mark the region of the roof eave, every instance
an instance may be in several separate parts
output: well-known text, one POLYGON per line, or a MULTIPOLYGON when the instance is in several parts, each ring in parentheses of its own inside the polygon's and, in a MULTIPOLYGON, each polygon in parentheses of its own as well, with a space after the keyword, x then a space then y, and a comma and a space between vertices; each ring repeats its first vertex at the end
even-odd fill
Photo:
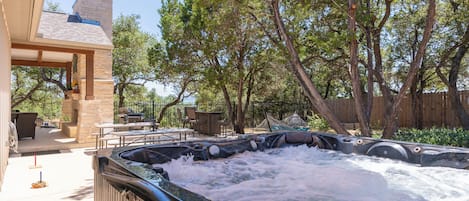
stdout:
POLYGON ((27 42, 23 41, 12 41, 12 43, 31 44, 49 46, 63 47, 79 49, 84 49, 91 50, 89 49, 102 50, 111 50, 115 47, 112 45, 104 45, 94 44, 69 41, 56 40, 44 38, 35 38, 34 41, 27 42))
POLYGON ((33 2, 32 15, 31 23, 30 27, 29 40, 32 41, 36 38, 36 36, 38 29, 42 13, 44 1, 42 0, 36 0, 33 2))

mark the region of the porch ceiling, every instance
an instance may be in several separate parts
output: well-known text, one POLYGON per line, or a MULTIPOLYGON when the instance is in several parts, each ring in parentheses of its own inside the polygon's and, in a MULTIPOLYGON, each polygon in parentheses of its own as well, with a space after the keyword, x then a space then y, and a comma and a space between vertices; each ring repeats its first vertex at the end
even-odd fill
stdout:
POLYGON ((71 62, 73 58, 73 54, 71 53, 58 52, 46 51, 39 50, 23 49, 12 49, 11 54, 12 60, 22 60, 29 61, 50 62, 61 62, 59 63, 71 62))
POLYGON ((78 25, 69 23, 65 14, 49 13, 45 14, 42 27, 40 27, 41 18, 43 14, 43 8, 44 0, 0 0, 2 4, 1 10, 5 13, 7 28, 11 41, 11 65, 36 66, 67 68, 67 83, 70 83, 73 54, 81 54, 86 56, 86 93, 85 100, 94 100, 94 51, 100 49, 105 49, 109 50, 113 48, 112 43, 109 39, 100 36, 106 36, 100 26, 89 26, 85 24, 78 25), (66 27, 69 32, 62 32, 66 27), (37 32, 41 29, 41 33, 37 32))
MULTIPOLYGON (((45 46, 51 46, 75 49, 93 50, 100 49, 113 49, 112 42, 108 39, 101 26, 82 23, 78 23, 68 22, 69 15, 64 13, 58 13, 43 11, 44 0, 2 0, 9 32, 12 43, 45 46)), ((58 60, 58 56, 50 56, 58 60)))
POLYGON ((3 0, 8 27, 12 41, 28 41, 32 39, 37 31, 37 25, 41 16, 43 0, 3 0))

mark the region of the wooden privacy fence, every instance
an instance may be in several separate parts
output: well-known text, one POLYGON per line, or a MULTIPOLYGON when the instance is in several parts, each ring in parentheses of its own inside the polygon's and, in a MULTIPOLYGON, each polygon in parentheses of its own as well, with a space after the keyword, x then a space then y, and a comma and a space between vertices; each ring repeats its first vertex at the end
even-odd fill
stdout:
MULTIPOLYGON (((458 119, 452 110, 450 101, 447 92, 441 92, 439 93, 431 93, 423 94, 423 115, 422 123, 423 127, 445 127, 452 128, 461 126, 458 119)), ((353 99, 338 99, 334 100, 327 100, 330 109, 334 112, 341 122, 346 123, 354 123, 359 122, 357 121, 353 99)), ((402 102, 399 111, 399 127, 414 127, 413 112, 416 108, 412 108, 411 99, 408 95, 402 102)), ((373 100, 373 105, 371 117, 371 126, 374 128, 381 128, 382 126, 384 112, 383 97, 375 97, 373 100)), ((459 97, 466 111, 469 111, 469 90, 459 92, 459 97)))

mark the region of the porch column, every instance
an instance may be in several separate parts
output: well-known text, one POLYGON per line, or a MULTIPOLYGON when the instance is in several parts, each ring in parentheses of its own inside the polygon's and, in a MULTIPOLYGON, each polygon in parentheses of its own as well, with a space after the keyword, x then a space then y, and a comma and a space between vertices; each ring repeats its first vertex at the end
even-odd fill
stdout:
POLYGON ((71 87, 72 67, 72 62, 67 62, 66 65, 66 84, 67 90, 71 89, 72 85, 71 87))
POLYGON ((86 93, 85 100, 94 100, 94 50, 92 53, 86 54, 86 93))

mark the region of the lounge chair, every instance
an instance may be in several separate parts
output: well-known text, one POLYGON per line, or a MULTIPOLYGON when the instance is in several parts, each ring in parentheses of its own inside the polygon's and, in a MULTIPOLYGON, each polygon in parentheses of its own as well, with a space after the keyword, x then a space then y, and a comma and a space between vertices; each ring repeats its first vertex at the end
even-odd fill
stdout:
POLYGON ((30 137, 35 140, 35 132, 36 124, 35 122, 38 114, 36 113, 18 113, 18 115, 16 121, 16 126, 18 135, 18 139, 20 139, 30 137))

